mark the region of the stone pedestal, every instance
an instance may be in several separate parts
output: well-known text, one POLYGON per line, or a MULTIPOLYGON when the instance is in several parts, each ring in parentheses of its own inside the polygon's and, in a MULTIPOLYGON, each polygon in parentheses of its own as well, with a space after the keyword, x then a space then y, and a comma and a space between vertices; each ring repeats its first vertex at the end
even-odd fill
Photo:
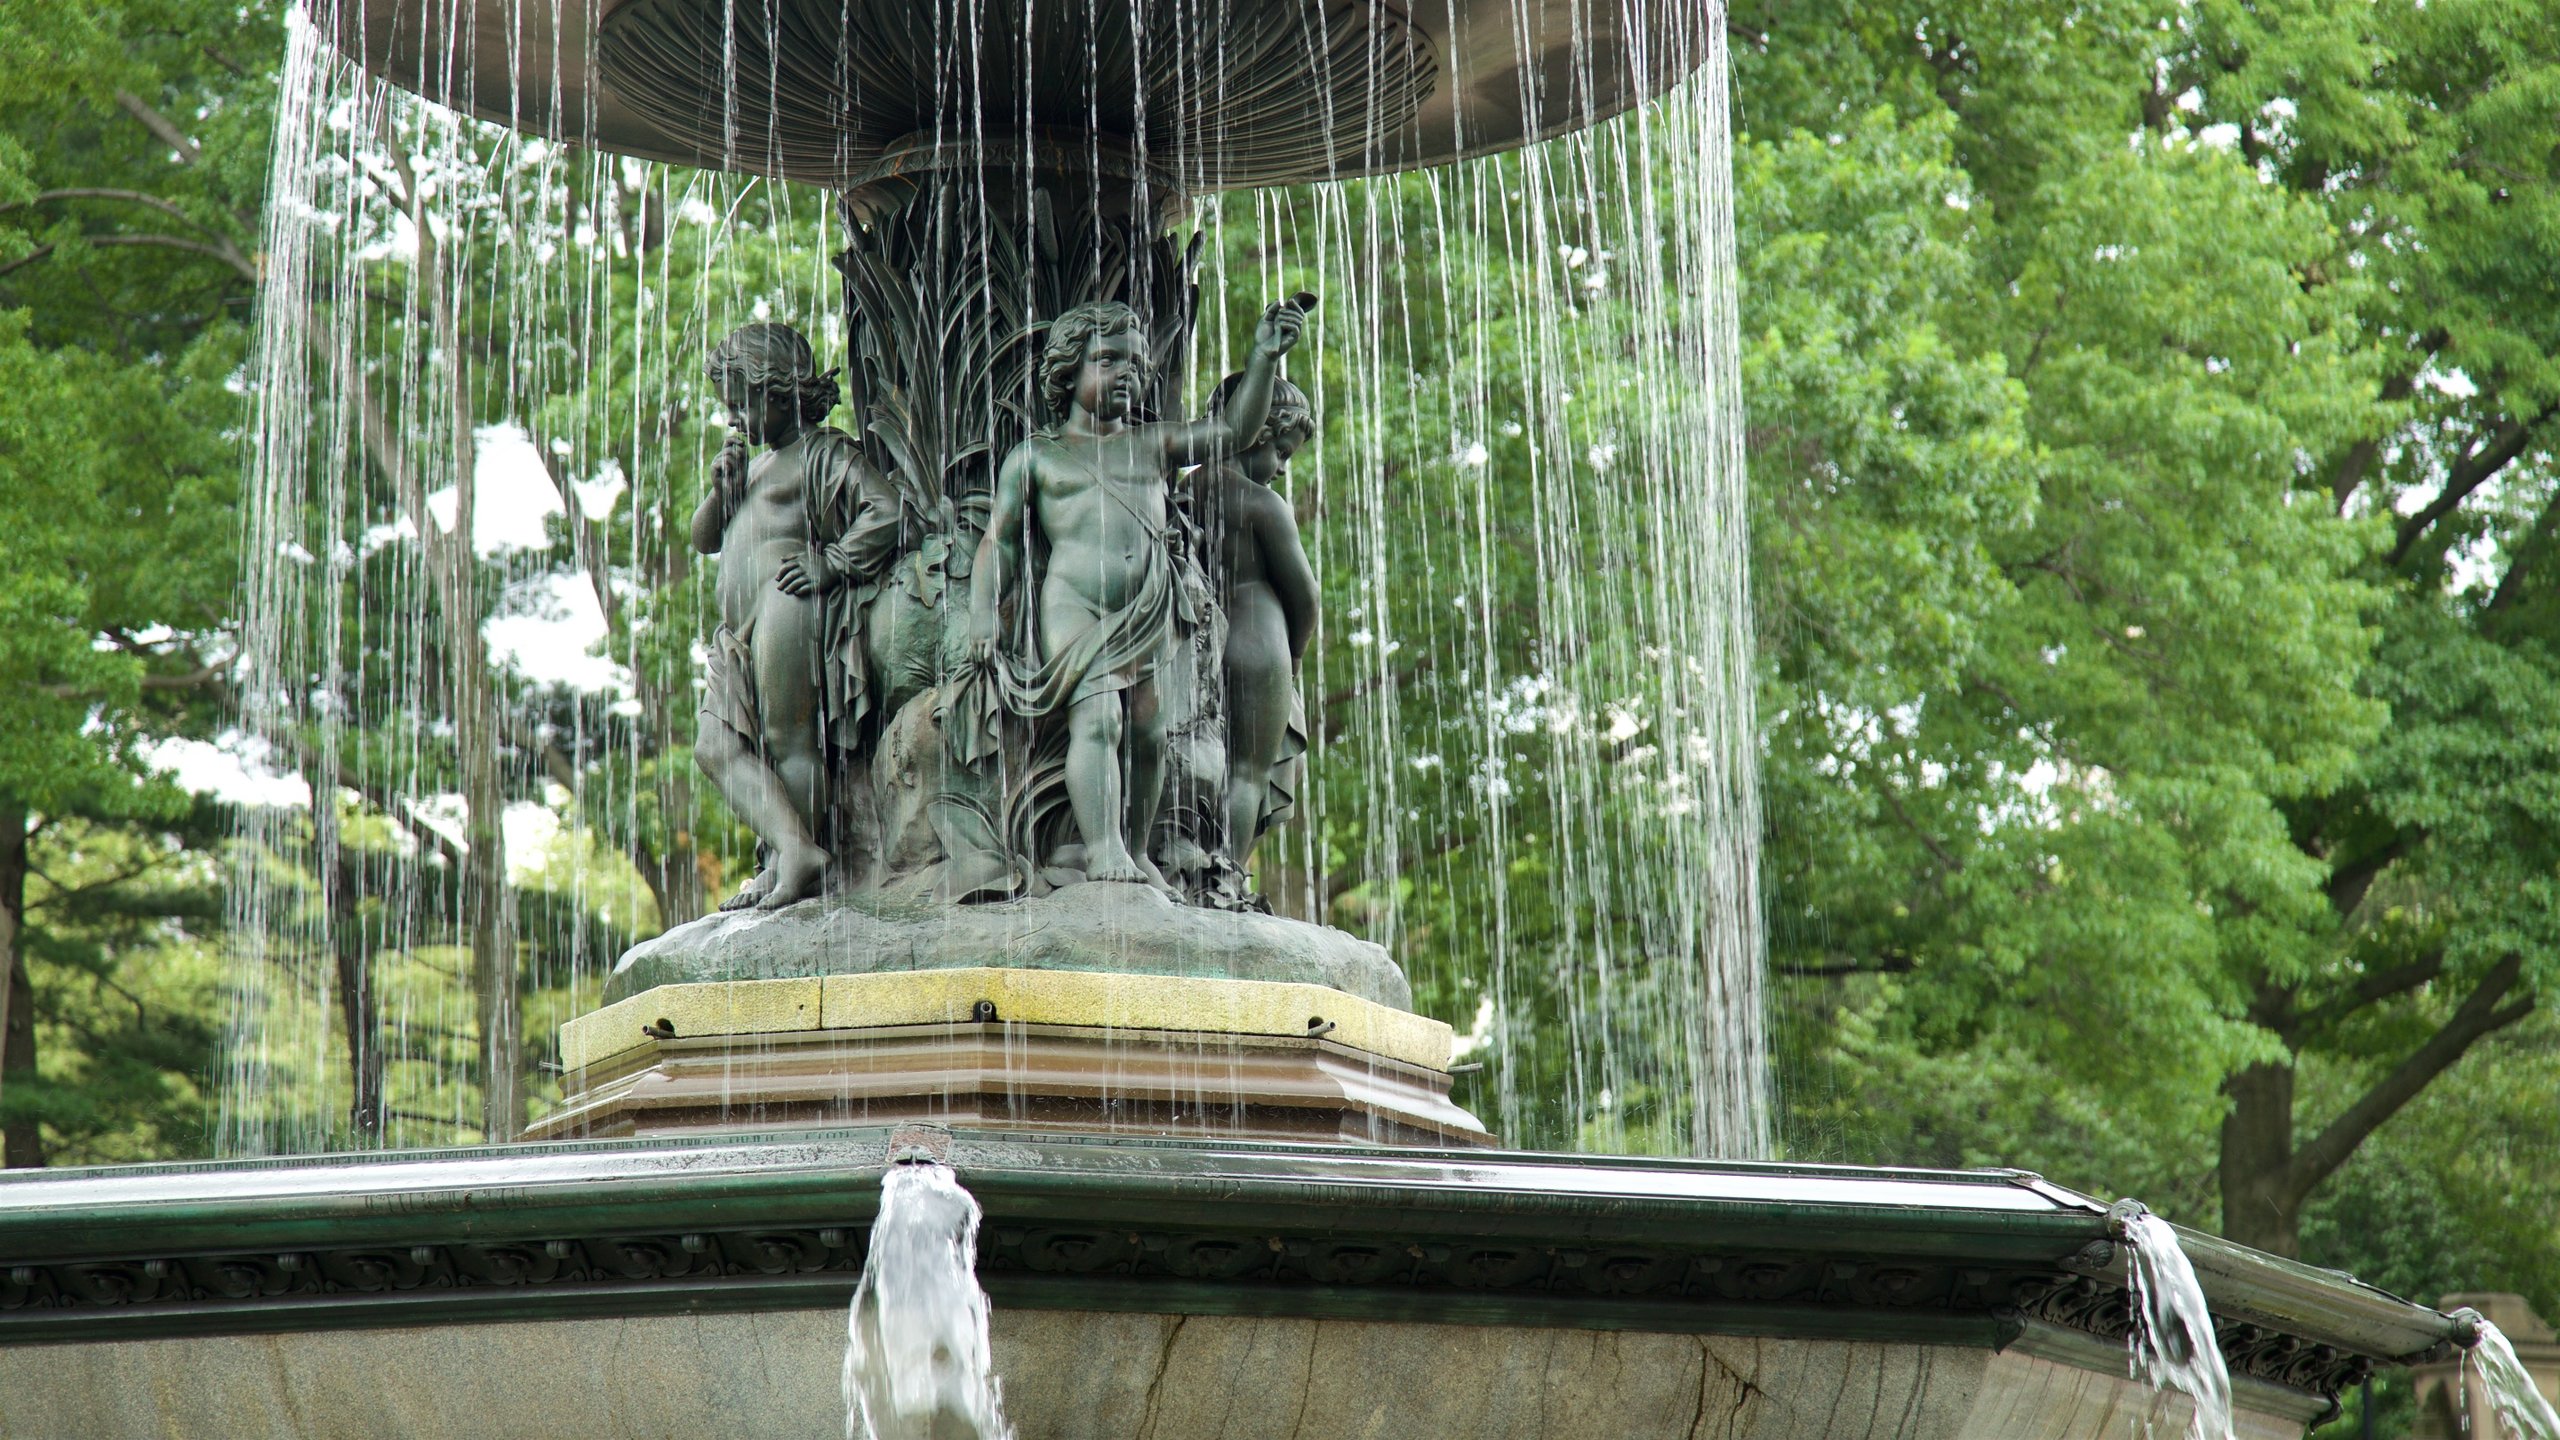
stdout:
POLYGON ((1448 1100, 1452 1031, 1442 1023, 1321 985, 1272 981, 997 968, 955 969, 659 985, 573 1021, 562 1030, 565 1098, 526 1138, 646 1137, 922 1121, 987 1129, 1444 1146, 1492 1144, 1484 1125, 1448 1100))

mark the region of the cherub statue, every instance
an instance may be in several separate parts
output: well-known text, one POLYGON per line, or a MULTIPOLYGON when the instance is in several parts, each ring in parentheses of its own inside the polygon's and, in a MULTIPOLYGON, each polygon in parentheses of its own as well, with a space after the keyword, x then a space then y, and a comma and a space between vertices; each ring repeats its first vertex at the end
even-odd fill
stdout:
MULTIPOLYGON (((1195 504, 1212 537, 1215 572, 1226 620, 1222 673, 1226 730, 1226 773, 1222 796, 1224 854, 1241 877, 1259 838, 1291 802, 1285 769, 1307 747, 1296 672, 1317 620, 1318 594, 1291 504, 1271 486, 1295 453, 1314 436, 1312 407, 1299 388, 1284 379, 1275 382, 1266 421, 1241 453, 1223 456, 1194 476, 1195 504)), ((1225 377, 1207 407, 1213 417, 1228 413, 1247 377, 1242 372, 1225 377)))
POLYGON ((1006 455, 972 577, 970 653, 976 672, 958 716, 957 750, 965 762, 992 752, 998 720, 991 696, 1012 714, 1037 719, 1062 714, 1066 728, 1065 788, 1084 851, 1080 871, 1089 880, 1142 882, 1173 892, 1146 848, 1164 792, 1164 721, 1155 678, 1190 604, 1178 580, 1168 510, 1168 479, 1179 469, 1239 449, 1263 427, 1280 358, 1297 342, 1312 295, 1270 305, 1256 327, 1252 355, 1222 414, 1191 423, 1147 423, 1136 412, 1151 367, 1146 330, 1136 310, 1115 301, 1081 305, 1053 319, 1039 367, 1040 391, 1055 420, 1006 455), (999 610, 1006 585, 1023 569, 1026 520, 1036 527, 1048 546, 1042 574, 1026 577, 1037 657, 1015 658, 999 648, 999 610))
POLYGON ((818 374, 807 339, 786 324, 755 323, 737 329, 714 350, 706 367, 733 427, 692 524, 692 542, 700 553, 718 556, 718 620, 712 636, 695 753, 697 762, 761 843, 760 872, 722 908, 775 910, 816 895, 835 856, 829 843, 868 843, 830 812, 834 763, 859 749, 872 696, 861 641, 861 582, 876 577, 901 549, 902 517, 898 493, 845 432, 820 424, 839 401, 834 371, 818 374))

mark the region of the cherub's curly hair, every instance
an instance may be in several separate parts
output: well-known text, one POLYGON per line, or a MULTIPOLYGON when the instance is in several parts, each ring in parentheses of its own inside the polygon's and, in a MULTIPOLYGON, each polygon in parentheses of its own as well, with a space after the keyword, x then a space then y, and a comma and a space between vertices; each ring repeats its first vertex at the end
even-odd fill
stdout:
MULTIPOLYGON (((1272 435, 1293 428, 1301 431, 1301 441, 1312 438, 1315 432, 1315 419, 1310 400, 1302 390, 1284 377, 1274 376, 1265 426, 1272 435)), ((1214 389, 1207 403, 1207 412, 1213 416, 1222 414, 1244 379, 1242 371, 1225 376, 1214 389)), ((1259 435, 1242 441, 1248 448, 1259 443, 1259 435)))
POLYGON ((813 351, 806 338, 790 325, 774 322, 755 322, 737 328, 712 351, 705 369, 715 387, 725 387, 733 381, 754 388, 791 388, 799 395, 802 418, 809 423, 822 422, 841 400, 836 368, 821 374, 816 372, 813 351))
POLYGON ((1091 338, 1134 329, 1143 337, 1147 329, 1141 315, 1130 305, 1116 301, 1100 301, 1077 306, 1052 319, 1037 373, 1043 400, 1052 416, 1065 414, 1073 397, 1075 372, 1084 359, 1091 338))

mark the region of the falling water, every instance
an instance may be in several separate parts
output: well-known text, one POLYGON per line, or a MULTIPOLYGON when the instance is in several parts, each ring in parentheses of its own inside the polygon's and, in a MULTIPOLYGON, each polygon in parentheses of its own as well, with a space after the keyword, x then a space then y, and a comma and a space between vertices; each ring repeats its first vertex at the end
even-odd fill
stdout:
POLYGON ((2231 1383, 2204 1294, 2172 1225, 2149 1212, 2135 1212, 2122 1219, 2122 1237, 2130 1256, 2129 1289, 2135 1328, 2128 1341, 2134 1377, 2157 1389, 2177 1389, 2195 1402, 2187 1440, 2232 1440, 2231 1383))
MULTIPOLYGON (((1397 953, 1431 1006, 1474 1036, 1497 1129, 1518 1143, 1748 1157, 1767 1151, 1768 1111, 1755 848, 1758 828, 1744 496, 1734 360, 1726 121, 1720 50, 1700 77, 1622 121, 1519 153, 1388 180, 1351 181, 1229 203, 1217 220, 1245 231, 1212 253, 1254 260, 1203 284, 1245 298, 1306 286, 1326 295, 1324 358, 1309 387, 1327 432, 1289 480, 1328 599, 1306 682, 1316 750, 1308 823, 1285 835, 1284 908, 1365 932, 1397 953)), ((1249 316, 1203 319, 1209 351, 1230 353, 1249 316)))
MULTIPOLYGON (((2487 1318, 2467 1309, 2456 1316, 2472 1323, 2474 1338, 2463 1362, 2466 1382, 2474 1375, 2507 1440, 2560 1440, 2560 1417, 2516 1355, 2503 1331, 2487 1318)), ((2468 1425, 2469 1408, 2462 1409, 2468 1425)))
POLYGON ((989 1301, 973 1276, 981 1209, 948 1168, 936 1163, 899 1163, 889 1166, 863 1272, 849 1311, 849 1337, 842 1378, 849 1440, 1012 1440, 992 1366, 989 1301))
MULTIPOLYGON (((698 367, 717 336, 749 318, 789 319, 834 363, 845 351, 832 198, 812 187, 584 151, 462 117, 358 70, 333 50, 338 0, 315 0, 295 28, 278 112, 248 496, 245 747, 309 788, 311 807, 254 815, 239 850, 235 1008, 221 1121, 227 1148, 253 1153, 504 1137, 557 1091, 542 1066, 553 1027, 586 1006, 622 944, 697 913, 735 884, 749 845, 692 775, 688 744, 706 586, 681 531, 722 433, 698 367), (507 646, 567 612, 600 633, 587 674, 544 673, 507 646), (501 535, 503 515, 549 510, 536 534, 501 535)), ((1190 222, 1210 236, 1192 398, 1236 360, 1262 300, 1306 287, 1326 301, 1291 370, 1316 400, 1323 434, 1286 480, 1326 595, 1304 679, 1314 753, 1296 821, 1262 847, 1260 885, 1282 910, 1384 943, 1486 1069, 1458 1094, 1515 1143, 1736 1156, 1765 1154, 1770 1133, 1756 846, 1759 825, 1721 8, 1675 5, 1647 22, 1708 63, 1665 97, 1564 139, 1422 172, 1203 198, 1190 222)), ((469 6, 443 6, 407 86, 469 92, 475 56, 506 53, 467 33, 469 6)), ((564 76, 515 73, 510 113, 557 115, 564 76)), ((966 89, 976 36, 936 38, 936 71, 966 89)), ((722 137, 733 163, 788 139, 731 124, 722 137)), ((550 27, 594 25, 597 0, 548 0, 550 27)), ((778 81, 729 63, 731 100, 778 81)), ((1515 0, 1514 30, 1534 34, 1534 4, 1515 0)))
POLYGON ((246 497, 243 748, 326 803, 252 812, 235 853, 233 1008, 218 1133, 232 1154, 512 1137, 529 1106, 490 1101, 487 1036, 522 1058, 533 1106, 557 1091, 540 1061, 559 1022, 593 1004, 601 972, 632 939, 695 914, 738 849, 725 818, 697 804, 674 726, 690 734, 692 645, 705 595, 681 526, 720 435, 697 381, 701 354, 729 327, 768 313, 798 316, 820 346, 841 349, 823 199, 790 186, 576 150, 464 118, 359 71, 328 43, 335 5, 294 13, 277 115, 246 497), (512 636, 553 634, 548 676, 508 657, 512 636), (475 860, 514 884, 514 905, 485 903, 475 860), (591 659, 555 636, 582 623, 606 636, 591 659), (528 817, 556 834, 539 848, 508 845, 528 817), (481 966, 482 953, 514 954, 515 966, 481 966))

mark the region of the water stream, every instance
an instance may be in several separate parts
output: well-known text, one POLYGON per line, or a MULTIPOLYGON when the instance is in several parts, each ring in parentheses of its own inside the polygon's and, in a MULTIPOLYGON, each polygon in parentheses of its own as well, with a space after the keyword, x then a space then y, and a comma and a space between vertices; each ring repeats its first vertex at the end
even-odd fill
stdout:
MULTIPOLYGON (((2465 1382, 2478 1384, 2507 1440, 2560 1440, 2560 1415, 2522 1364, 2507 1337, 2494 1322, 2472 1311, 2456 1312, 2456 1318, 2472 1321, 2475 1337, 2463 1360, 2465 1382)), ((2471 1409, 2466 1402, 2460 1409, 2467 1427, 2471 1409)))
POLYGON ((1013 1440, 991 1359, 989 1300, 973 1276, 981 1209, 948 1168, 936 1162, 893 1163, 887 1170, 862 1276, 850 1307, 848 1344, 842 1379, 848 1440, 1013 1440))
POLYGON ((2135 1325, 2129 1340, 2133 1375, 2156 1389, 2174 1389, 2190 1397, 2194 1406, 2186 1440, 2233 1440, 2231 1383, 2206 1298, 2172 1225, 2144 1210, 2120 1216, 2121 1236, 2129 1254, 2129 1300, 2135 1325))

